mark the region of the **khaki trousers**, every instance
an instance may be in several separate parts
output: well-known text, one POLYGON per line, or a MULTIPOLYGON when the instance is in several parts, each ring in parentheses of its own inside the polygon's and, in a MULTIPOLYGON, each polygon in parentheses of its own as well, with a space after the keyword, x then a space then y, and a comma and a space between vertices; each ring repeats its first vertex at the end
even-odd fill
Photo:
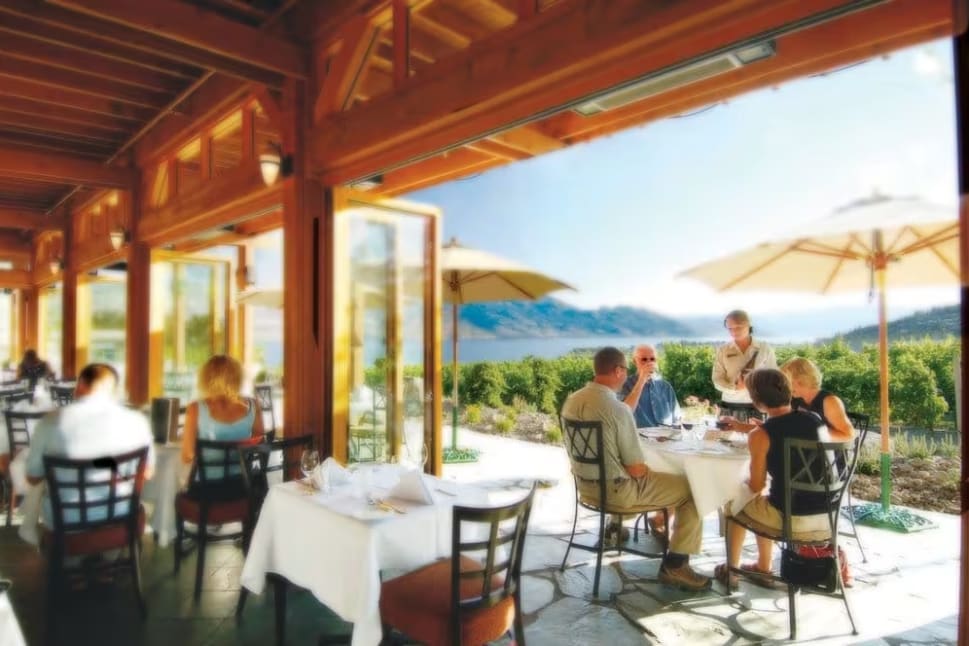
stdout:
MULTIPOLYGON (((650 471, 645 477, 617 479, 606 484, 608 510, 612 513, 636 513, 636 510, 645 506, 675 508, 675 513, 669 547, 670 551, 679 554, 694 554, 700 551, 702 536, 702 524, 695 507, 687 479, 683 476, 650 471)), ((598 482, 579 479, 578 486, 581 498, 594 503, 598 502, 599 494, 598 482)))

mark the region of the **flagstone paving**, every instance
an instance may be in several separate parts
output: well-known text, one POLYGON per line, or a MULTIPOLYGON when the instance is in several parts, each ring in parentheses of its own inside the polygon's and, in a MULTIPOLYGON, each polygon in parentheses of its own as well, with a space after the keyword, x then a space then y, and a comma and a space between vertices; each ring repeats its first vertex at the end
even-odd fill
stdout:
MULTIPOLYGON (((679 644, 701 645, 775 643, 788 640, 787 592, 767 590, 745 583, 730 597, 717 587, 699 594, 685 593, 656 582, 659 561, 629 554, 604 558, 599 596, 591 596, 595 554, 573 549, 563 572, 559 570, 572 522, 574 496, 564 451, 559 447, 537 445, 464 431, 460 443, 482 450, 479 463, 445 466, 445 477, 478 484, 492 491, 497 499, 515 498, 536 478, 556 483, 537 492, 523 564, 522 597, 528 646, 679 644)), ((273 643, 273 595, 251 596, 242 622, 233 620, 242 560, 239 548, 229 544, 209 548, 201 604, 191 603, 195 556, 187 558, 179 575, 172 575, 172 549, 158 549, 146 537, 143 567, 149 614, 144 624, 138 620, 128 584, 76 594, 71 606, 56 617, 45 616, 43 564, 36 551, 19 541, 12 527, 0 529, 0 573, 15 583, 9 594, 29 644, 43 644, 51 624, 59 628, 48 644, 174 644, 181 646, 273 643)), ((852 539, 844 539, 856 580, 850 598, 860 634, 852 637, 841 600, 804 594, 797 602, 799 639, 814 644, 941 644, 956 643, 959 563, 959 526, 958 517, 926 513, 939 527, 916 534, 900 534, 869 528, 859 528, 870 560, 863 564, 852 539)), ((306 592, 292 592, 287 617, 288 644, 346 643, 352 627, 333 615, 306 592)), ((723 559, 724 547, 715 517, 706 519, 702 553, 691 560, 695 568, 707 574, 723 559)), ((596 526, 591 518, 579 523, 586 535, 596 526)), ((755 553, 751 542, 748 557, 755 553)))

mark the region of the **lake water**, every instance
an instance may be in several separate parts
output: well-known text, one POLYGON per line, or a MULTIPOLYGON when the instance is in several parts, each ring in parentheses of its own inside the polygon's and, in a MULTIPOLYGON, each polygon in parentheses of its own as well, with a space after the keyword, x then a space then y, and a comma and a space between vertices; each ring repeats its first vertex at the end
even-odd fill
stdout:
MULTIPOLYGON (((460 339, 458 352, 460 364, 482 361, 513 361, 529 356, 545 358, 554 358, 562 356, 577 348, 594 349, 610 345, 626 350, 639 344, 646 343, 657 345, 667 342, 676 342, 682 339, 652 337, 620 337, 598 336, 594 337, 561 337, 498 339, 460 339)), ((267 366, 282 367, 282 341, 257 341, 256 345, 262 348, 267 366)), ((723 338, 695 338, 682 340, 691 343, 709 343, 716 346, 727 341, 723 338)), ((447 337, 443 344, 443 358, 445 365, 451 362, 451 340, 447 337)), ((800 342, 805 339, 780 339, 766 338, 768 342, 774 344, 800 342)), ((420 357, 405 357, 405 363, 417 363, 420 357)))

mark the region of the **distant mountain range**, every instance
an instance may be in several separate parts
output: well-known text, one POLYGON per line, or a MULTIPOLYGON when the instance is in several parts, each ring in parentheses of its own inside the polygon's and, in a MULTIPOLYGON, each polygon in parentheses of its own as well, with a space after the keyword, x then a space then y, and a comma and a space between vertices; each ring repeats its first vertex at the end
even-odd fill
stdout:
MULTIPOLYGON (((459 317, 459 329, 462 338, 586 337, 591 336, 695 336, 696 330, 689 325, 649 310, 625 306, 600 308, 593 310, 579 309, 556 299, 549 298, 536 301, 511 301, 468 304, 461 307, 459 317)), ((446 311, 444 317, 449 334, 450 317, 446 311)))
MULTIPOLYGON (((958 305, 953 305, 933 308, 929 310, 919 312, 888 322, 888 337, 890 342, 908 339, 921 339, 925 337, 936 338, 943 338, 949 336, 960 336, 960 309, 958 305)), ((853 329, 837 336, 845 339, 851 346, 856 347, 866 343, 876 343, 878 339, 878 325, 871 325, 853 329)))
MULTIPOLYGON (((627 306, 580 309, 552 297, 536 301, 512 301, 470 304, 461 307, 459 325, 462 338, 510 338, 632 336, 684 338, 719 338, 724 336, 721 317, 713 316, 675 318, 642 308, 627 306)), ((854 345, 877 340, 877 326, 858 327, 861 323, 874 320, 874 307, 860 307, 829 310, 765 315, 754 321, 758 335, 782 340, 801 341, 826 337, 842 336, 854 345)), ((890 323, 890 339, 933 337, 942 337, 959 334, 959 306, 952 305, 915 313, 905 312, 904 316, 890 323)), ((444 313, 445 331, 450 334, 450 311, 444 313)))

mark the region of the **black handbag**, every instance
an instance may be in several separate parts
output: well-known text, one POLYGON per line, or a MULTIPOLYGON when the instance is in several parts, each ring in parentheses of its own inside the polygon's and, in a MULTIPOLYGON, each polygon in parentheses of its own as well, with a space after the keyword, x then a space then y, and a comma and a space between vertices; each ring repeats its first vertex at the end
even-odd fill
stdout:
POLYGON ((815 557, 805 556, 792 549, 784 548, 781 555, 781 566, 780 570, 781 576, 785 581, 795 585, 814 586, 826 591, 834 592, 837 586, 835 561, 833 557, 825 556, 815 557))

